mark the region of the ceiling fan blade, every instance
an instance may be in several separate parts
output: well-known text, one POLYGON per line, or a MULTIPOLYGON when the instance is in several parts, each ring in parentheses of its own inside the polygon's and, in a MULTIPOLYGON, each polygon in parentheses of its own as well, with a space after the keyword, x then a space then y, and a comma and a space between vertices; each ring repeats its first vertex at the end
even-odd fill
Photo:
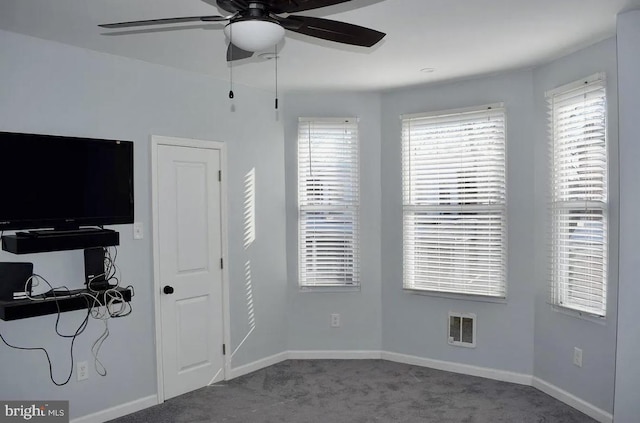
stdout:
POLYGON ((341 43, 366 47, 371 47, 381 40, 386 34, 375 30, 343 22, 319 18, 304 16, 292 15, 285 18, 278 18, 278 22, 286 29, 309 36, 341 43))
POLYGON ((161 19, 158 19, 126 22, 103 24, 99 25, 99 27, 113 29, 153 25, 168 24, 178 23, 195 22, 206 22, 225 21, 229 19, 222 16, 213 15, 215 16, 182 17, 161 19))
POLYGON ((274 13, 291 13, 310 10, 329 6, 347 2, 348 0, 270 0, 265 3, 267 3, 270 11, 274 13))
POLYGON ((236 46, 231 43, 230 42, 227 51, 227 62, 232 61, 239 60, 251 57, 255 52, 246 51, 236 46))
POLYGON ((215 0, 218 7, 228 12, 234 13, 249 8, 249 2, 245 0, 215 0))

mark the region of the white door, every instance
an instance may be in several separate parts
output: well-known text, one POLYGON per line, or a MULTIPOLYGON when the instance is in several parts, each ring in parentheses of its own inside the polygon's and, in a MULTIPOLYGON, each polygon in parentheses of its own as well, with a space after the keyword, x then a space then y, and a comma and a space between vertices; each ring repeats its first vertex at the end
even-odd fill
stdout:
POLYGON ((162 349, 162 367, 164 398, 168 399, 224 379, 223 332, 222 244, 221 227, 221 185, 219 178, 221 163, 220 150, 168 145, 157 145, 157 160, 157 243, 159 266, 160 309, 162 349))

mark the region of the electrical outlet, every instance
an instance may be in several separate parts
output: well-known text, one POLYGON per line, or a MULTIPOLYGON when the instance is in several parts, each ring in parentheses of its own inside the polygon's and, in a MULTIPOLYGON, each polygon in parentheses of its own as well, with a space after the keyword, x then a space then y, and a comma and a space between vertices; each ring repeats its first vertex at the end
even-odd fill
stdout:
POLYGON ((77 379, 78 381, 85 380, 89 378, 89 372, 88 363, 87 361, 77 362, 77 379))
POLYGON ((143 229, 143 223, 141 222, 135 222, 133 225, 133 236, 134 240, 139 240, 143 239, 144 234, 143 229))
POLYGON ((335 314, 331 314, 331 326, 332 328, 336 328, 340 327, 340 314, 334 313, 335 314))
POLYGON ((582 367, 582 349, 575 347, 574 348, 574 353, 573 360, 573 364, 579 367, 582 367))

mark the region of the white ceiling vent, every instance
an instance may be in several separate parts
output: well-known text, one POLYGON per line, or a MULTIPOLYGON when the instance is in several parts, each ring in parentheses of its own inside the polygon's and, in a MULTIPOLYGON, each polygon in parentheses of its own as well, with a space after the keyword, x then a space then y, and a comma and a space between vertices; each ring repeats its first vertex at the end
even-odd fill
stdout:
POLYGON ((476 315, 471 313, 461 313, 449 312, 448 323, 448 344, 456 346, 459 346, 471 348, 475 348, 476 344, 476 315))

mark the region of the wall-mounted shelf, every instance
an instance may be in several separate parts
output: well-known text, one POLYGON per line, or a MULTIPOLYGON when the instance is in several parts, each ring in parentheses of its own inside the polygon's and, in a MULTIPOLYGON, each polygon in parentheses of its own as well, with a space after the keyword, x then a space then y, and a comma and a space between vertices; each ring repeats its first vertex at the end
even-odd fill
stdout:
POLYGON ((81 230, 76 231, 53 231, 39 234, 28 232, 19 232, 14 235, 6 235, 2 236, 2 249, 15 254, 23 254, 56 251, 82 249, 94 247, 103 247, 119 245, 119 232, 108 229, 101 229, 81 230))
MULTIPOLYGON (((64 298, 58 298, 50 297, 40 300, 32 300, 28 299, 20 300, 12 300, 6 301, 0 300, 0 319, 6 321, 15 320, 44 315, 54 314, 58 312, 58 306, 61 313, 63 312, 86 309, 93 304, 93 300, 83 295, 82 292, 90 293, 98 298, 104 305, 105 299, 105 291, 96 292, 91 292, 85 289, 72 290, 72 296, 66 296, 63 294, 59 294, 60 297, 65 296, 64 298)), ((132 293, 131 289, 117 288, 126 302, 131 301, 132 293)))

